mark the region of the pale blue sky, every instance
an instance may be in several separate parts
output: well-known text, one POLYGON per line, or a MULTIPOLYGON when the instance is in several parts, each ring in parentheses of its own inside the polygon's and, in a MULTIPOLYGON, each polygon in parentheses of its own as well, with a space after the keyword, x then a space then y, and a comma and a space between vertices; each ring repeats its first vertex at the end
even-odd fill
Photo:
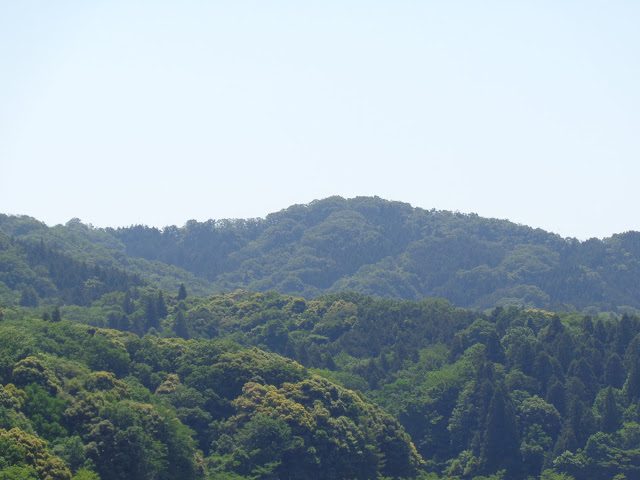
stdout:
POLYGON ((76 217, 98 226, 183 224, 189 219, 260 217, 294 204, 334 195, 376 195, 421 207, 475 212, 483 216, 503 218, 579 238, 602 237, 640 227, 640 215, 636 212, 640 157, 640 1, 321 1, 14 1, 0 0, 0 212, 34 216, 52 225, 76 217))

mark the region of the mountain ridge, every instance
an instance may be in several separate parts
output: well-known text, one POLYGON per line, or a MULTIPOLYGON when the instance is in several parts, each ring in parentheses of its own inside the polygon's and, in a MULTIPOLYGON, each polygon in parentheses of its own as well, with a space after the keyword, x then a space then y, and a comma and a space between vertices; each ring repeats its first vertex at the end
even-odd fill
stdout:
POLYGON ((478 215, 414 207, 407 203, 384 200, 378 197, 357 197, 350 199, 335 196, 301 205, 294 205, 259 219, 190 220, 182 227, 168 226, 161 229, 141 225, 116 228, 92 228, 75 219, 62 226, 49 227, 29 217, 0 216, 0 230, 24 240, 36 240, 55 245, 77 258, 93 260, 153 279, 167 290, 185 282, 195 294, 219 293, 242 289, 261 291, 275 290, 308 298, 348 290, 376 296, 417 300, 422 298, 443 297, 462 307, 483 309, 512 305, 535 308, 628 312, 634 313, 640 306, 632 287, 640 281, 640 233, 627 232, 602 239, 577 240, 506 220, 483 218, 478 215))

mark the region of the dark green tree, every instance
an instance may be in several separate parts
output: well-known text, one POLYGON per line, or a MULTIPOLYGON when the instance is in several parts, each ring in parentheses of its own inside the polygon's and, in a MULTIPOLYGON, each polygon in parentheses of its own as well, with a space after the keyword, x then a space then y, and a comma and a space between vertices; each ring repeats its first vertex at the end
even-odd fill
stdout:
POLYGON ((557 457, 566 451, 574 452, 578 447, 578 442, 572 427, 568 424, 566 424, 559 436, 555 444, 552 455, 552 459, 557 457))
POLYGON ((594 329, 594 336, 601 342, 605 342, 607 337, 607 331, 601 319, 597 319, 594 329))
POLYGON ((626 379, 626 374, 624 366, 618 354, 614 352, 608 358, 606 362, 604 375, 605 385, 618 389, 622 388, 626 379))
POLYGON ((60 310, 58 306, 57 306, 53 309, 51 317, 52 322, 60 322, 61 320, 62 319, 60 310))
POLYGON ((164 299, 163 292, 160 290, 157 295, 156 302, 156 313, 159 319, 163 319, 167 317, 168 313, 168 310, 164 299))
POLYGON ((189 337, 187 326, 186 318, 182 310, 179 309, 175 315, 174 324, 174 330, 177 336, 184 339, 188 339, 189 337))
POLYGON ((181 282, 178 292, 177 300, 180 301, 186 299, 187 295, 187 292, 184 284, 182 283, 181 282))
POLYGON ((611 387, 608 387, 606 391, 604 409, 600 425, 600 430, 605 433, 614 433, 620 428, 622 415, 618 406, 611 387))
POLYGON ((492 362, 497 363, 504 364, 506 361, 506 357, 504 349, 501 344, 499 335, 493 328, 488 335, 485 347, 485 354, 487 359, 492 362))
POLYGON ((125 293, 125 298, 124 296, 122 307, 125 314, 130 315, 135 311, 135 305, 131 296, 131 294, 129 290, 128 289, 125 293))
POLYGON ((31 284, 27 286, 23 287, 19 303, 21 306, 30 307, 34 307, 38 305, 38 297, 37 293, 31 284))
POLYGON ((547 394, 545 398, 546 402, 551 404, 563 415, 566 411, 566 393, 564 385, 559 381, 556 378, 555 381, 550 382, 550 386, 547 390, 547 394))
POLYGON ((159 318, 156 307, 157 306, 156 299, 149 295, 144 298, 144 312, 145 326, 147 330, 159 327, 159 318))
POLYGON ((624 366, 626 370, 630 369, 635 359, 640 358, 640 334, 635 336, 629 344, 628 348, 625 352, 623 360, 624 366))
POLYGON ((488 411, 485 429, 482 441, 480 459, 485 473, 493 473, 505 469, 509 477, 515 477, 519 469, 520 457, 519 447, 520 443, 514 410, 511 402, 503 387, 499 386, 494 392, 488 411))
POLYGON ((631 364, 631 367, 626 381, 623 389, 630 403, 631 402, 637 402, 640 398, 640 358, 636 358, 631 364))

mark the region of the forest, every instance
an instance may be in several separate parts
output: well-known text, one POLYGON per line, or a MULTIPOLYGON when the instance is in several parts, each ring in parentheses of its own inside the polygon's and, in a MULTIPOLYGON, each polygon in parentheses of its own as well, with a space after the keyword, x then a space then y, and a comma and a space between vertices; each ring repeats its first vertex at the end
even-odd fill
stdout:
MULTIPOLYGON (((640 314, 640 302, 634 286, 640 282, 640 232, 626 232, 604 239, 576 240, 503 220, 482 218, 477 215, 415 208, 405 203, 388 201, 375 197, 332 197, 303 205, 295 205, 260 219, 189 220, 183 227, 167 226, 162 229, 138 225, 122 228, 95 228, 76 219, 50 228, 34 218, 0 215, 0 230, 21 249, 26 244, 39 244, 96 266, 122 270, 168 290, 174 290, 184 283, 194 295, 230 293, 238 289, 260 292, 275 291, 311 299, 323 294, 352 291, 378 297, 412 300, 444 298, 461 307, 485 310, 497 306, 547 309, 551 311, 574 310, 592 314, 603 312, 640 314)), ((42 284, 34 288, 41 299, 52 295, 42 284)), ((10 303, 12 292, 0 290, 0 299, 10 303)), ((9 286, 15 297, 15 282, 28 286, 29 282, 17 279, 9 286)))
POLYGON ((337 197, 287 209, 261 220, 190 222, 180 228, 96 229, 77 220, 53 228, 29 217, 0 216, 0 479, 329 479, 586 480, 640 478, 640 327, 635 290, 636 232, 582 243, 504 221, 446 212, 425 211, 375 198, 345 200, 337 197))

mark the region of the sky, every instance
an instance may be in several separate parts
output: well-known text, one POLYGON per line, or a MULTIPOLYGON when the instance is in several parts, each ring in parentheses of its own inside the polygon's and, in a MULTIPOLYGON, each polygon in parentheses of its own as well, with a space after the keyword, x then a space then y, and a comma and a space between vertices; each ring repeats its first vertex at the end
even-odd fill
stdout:
POLYGON ((138 225, 182 225, 189 219, 253 218, 332 195, 347 197, 373 195, 423 208, 465 212, 509 220, 582 240, 640 229, 640 217, 636 208, 640 159, 640 1, 461 1, 457 0, 335 1, 194 1, 24 1, 0 0, 0 213, 30 215, 51 225, 78 218, 97 227, 138 225))

